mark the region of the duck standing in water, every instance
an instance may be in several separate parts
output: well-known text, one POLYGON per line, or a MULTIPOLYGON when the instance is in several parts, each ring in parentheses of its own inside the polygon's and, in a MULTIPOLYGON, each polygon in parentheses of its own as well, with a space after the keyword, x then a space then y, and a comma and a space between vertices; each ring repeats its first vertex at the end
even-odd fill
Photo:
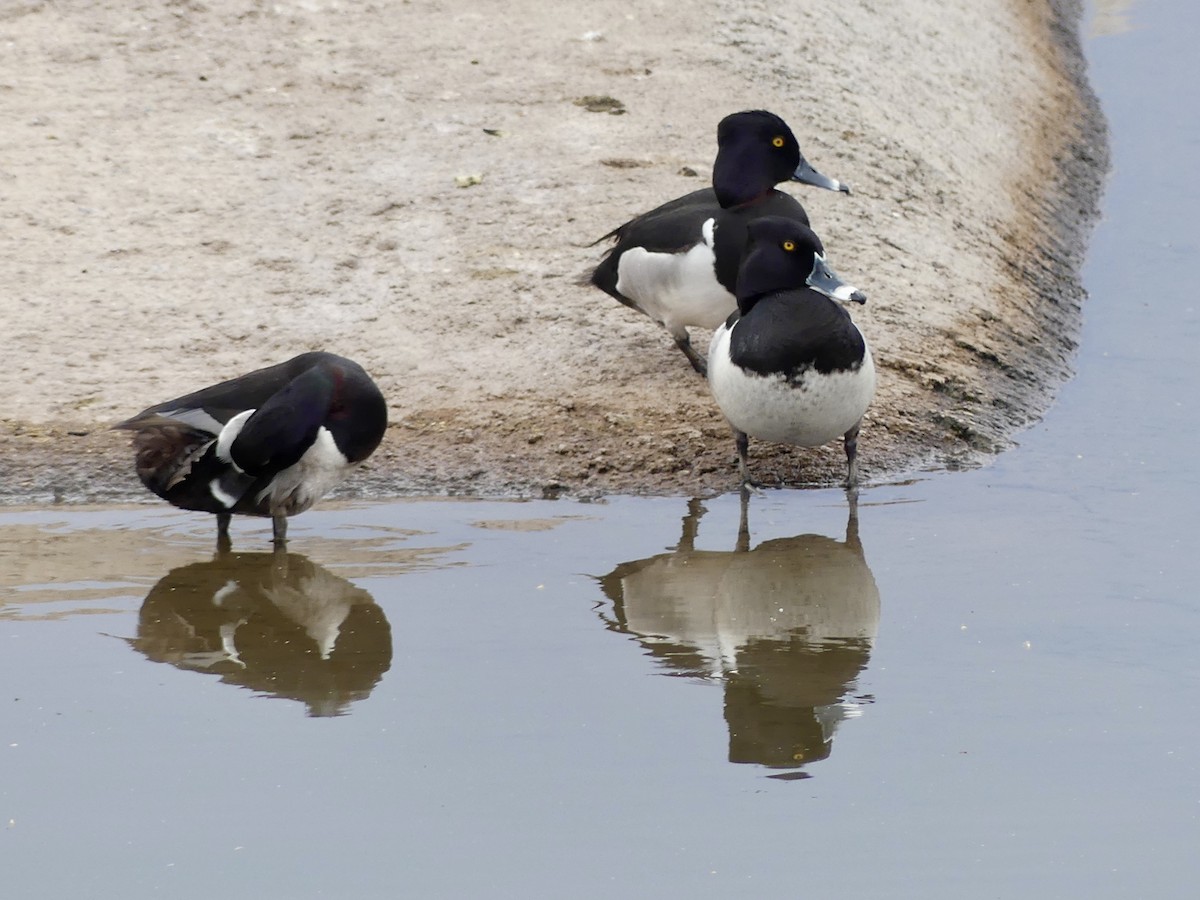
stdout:
POLYGON ((341 481, 378 447, 387 425, 387 408, 383 395, 361 366, 349 359, 324 352, 311 352, 151 407, 114 427, 133 431, 137 473, 148 489, 179 508, 213 513, 217 516, 219 548, 229 549, 228 528, 232 513, 272 517, 275 547, 282 549, 286 543, 287 517, 304 512, 341 481))
POLYGON ((737 310, 714 334, 709 349, 708 376, 713 396, 734 430, 742 482, 751 483, 748 466, 748 437, 814 448, 842 435, 848 466, 846 487, 854 487, 858 483, 857 442, 861 421, 875 393, 876 375, 870 348, 840 301, 866 302, 865 295, 840 280, 826 265, 824 248, 814 231, 796 220, 767 216, 749 224, 749 244, 737 278, 737 310))
POLYGON ((687 327, 717 328, 736 307, 735 289, 738 266, 745 250, 747 224, 752 220, 765 215, 781 216, 810 224, 801 203, 774 186, 790 180, 849 194, 849 186, 819 173, 804 160, 792 131, 778 115, 756 109, 729 115, 718 124, 718 151, 713 170, 713 186, 680 197, 625 223, 596 242, 617 239, 591 277, 591 282, 623 304, 644 313, 665 327, 699 374, 706 374, 705 361, 691 345, 687 327))

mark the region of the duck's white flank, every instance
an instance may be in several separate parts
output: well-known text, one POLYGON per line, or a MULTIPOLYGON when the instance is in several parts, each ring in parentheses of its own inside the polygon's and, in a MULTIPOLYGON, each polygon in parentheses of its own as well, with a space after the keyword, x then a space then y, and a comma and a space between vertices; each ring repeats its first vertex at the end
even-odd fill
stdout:
POLYGON ((619 259, 617 290, 636 304, 641 310, 678 336, 687 327, 694 326, 712 329, 718 327, 736 306, 735 298, 716 280, 713 244, 714 220, 708 219, 702 229, 702 240, 684 253, 650 252, 639 246, 626 250, 619 259))

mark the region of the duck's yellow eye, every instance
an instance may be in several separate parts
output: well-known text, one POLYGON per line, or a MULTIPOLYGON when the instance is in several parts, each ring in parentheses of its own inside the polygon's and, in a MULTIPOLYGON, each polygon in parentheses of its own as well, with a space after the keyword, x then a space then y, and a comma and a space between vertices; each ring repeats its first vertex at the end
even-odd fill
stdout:
POLYGON ((785 144, 785 138, 782 136, 775 136, 772 140, 772 145, 776 148, 782 148, 785 144))
POLYGON ((782 242, 782 248, 788 252, 792 252, 797 248, 794 242, 790 240, 786 240, 782 242))

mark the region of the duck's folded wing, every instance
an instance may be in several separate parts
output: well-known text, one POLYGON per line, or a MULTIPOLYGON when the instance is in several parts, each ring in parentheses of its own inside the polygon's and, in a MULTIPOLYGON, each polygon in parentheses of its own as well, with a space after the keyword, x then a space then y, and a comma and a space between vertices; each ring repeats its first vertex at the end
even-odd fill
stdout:
POLYGON ((137 417, 115 427, 136 431, 131 442, 135 451, 135 465, 138 476, 149 489, 160 496, 164 496, 191 475, 194 464, 203 457, 215 440, 216 435, 205 428, 196 427, 181 419, 153 415, 137 417))
POLYGON ((667 203, 626 223, 608 234, 600 240, 615 238, 616 242, 594 271, 591 279, 593 284, 618 299, 622 299, 617 288, 619 260, 626 251, 636 248, 652 253, 672 254, 685 252, 703 239, 703 224, 721 211, 711 188, 706 188, 667 203))

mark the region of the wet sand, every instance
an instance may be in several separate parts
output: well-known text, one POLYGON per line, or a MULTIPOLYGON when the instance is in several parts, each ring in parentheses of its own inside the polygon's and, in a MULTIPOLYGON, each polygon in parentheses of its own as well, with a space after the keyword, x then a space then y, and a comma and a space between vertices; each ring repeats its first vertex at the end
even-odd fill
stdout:
MULTIPOLYGON (((169 7, 28 2, 0 13, 1 91, 10 125, 0 135, 0 212, 8 247, 0 262, 8 364, 0 372, 0 498, 11 503, 141 498, 125 436, 107 427, 150 404, 310 349, 329 349, 361 361, 388 395, 392 422, 382 448, 342 495, 716 493, 736 485, 732 437, 704 386, 660 327, 579 281, 604 251, 590 243, 628 218, 708 181, 719 117, 758 106, 785 116, 814 166, 853 185, 851 197, 796 187, 837 271, 869 293, 867 307, 853 311, 880 364, 880 389, 859 445, 868 481, 930 466, 969 465, 997 452, 1043 411, 1070 370, 1083 296, 1076 276, 1108 160, 1102 120, 1084 79, 1076 0, 1011 1, 982 9, 968 0, 846 1, 819 18, 757 2, 593 4, 573 17, 547 16, 545 4, 519 0, 496 12, 462 0, 398 5, 281 3, 253 11, 222 0, 169 7)), ((752 443, 755 469, 794 481, 833 483, 844 469, 839 446, 803 451, 752 443)))

